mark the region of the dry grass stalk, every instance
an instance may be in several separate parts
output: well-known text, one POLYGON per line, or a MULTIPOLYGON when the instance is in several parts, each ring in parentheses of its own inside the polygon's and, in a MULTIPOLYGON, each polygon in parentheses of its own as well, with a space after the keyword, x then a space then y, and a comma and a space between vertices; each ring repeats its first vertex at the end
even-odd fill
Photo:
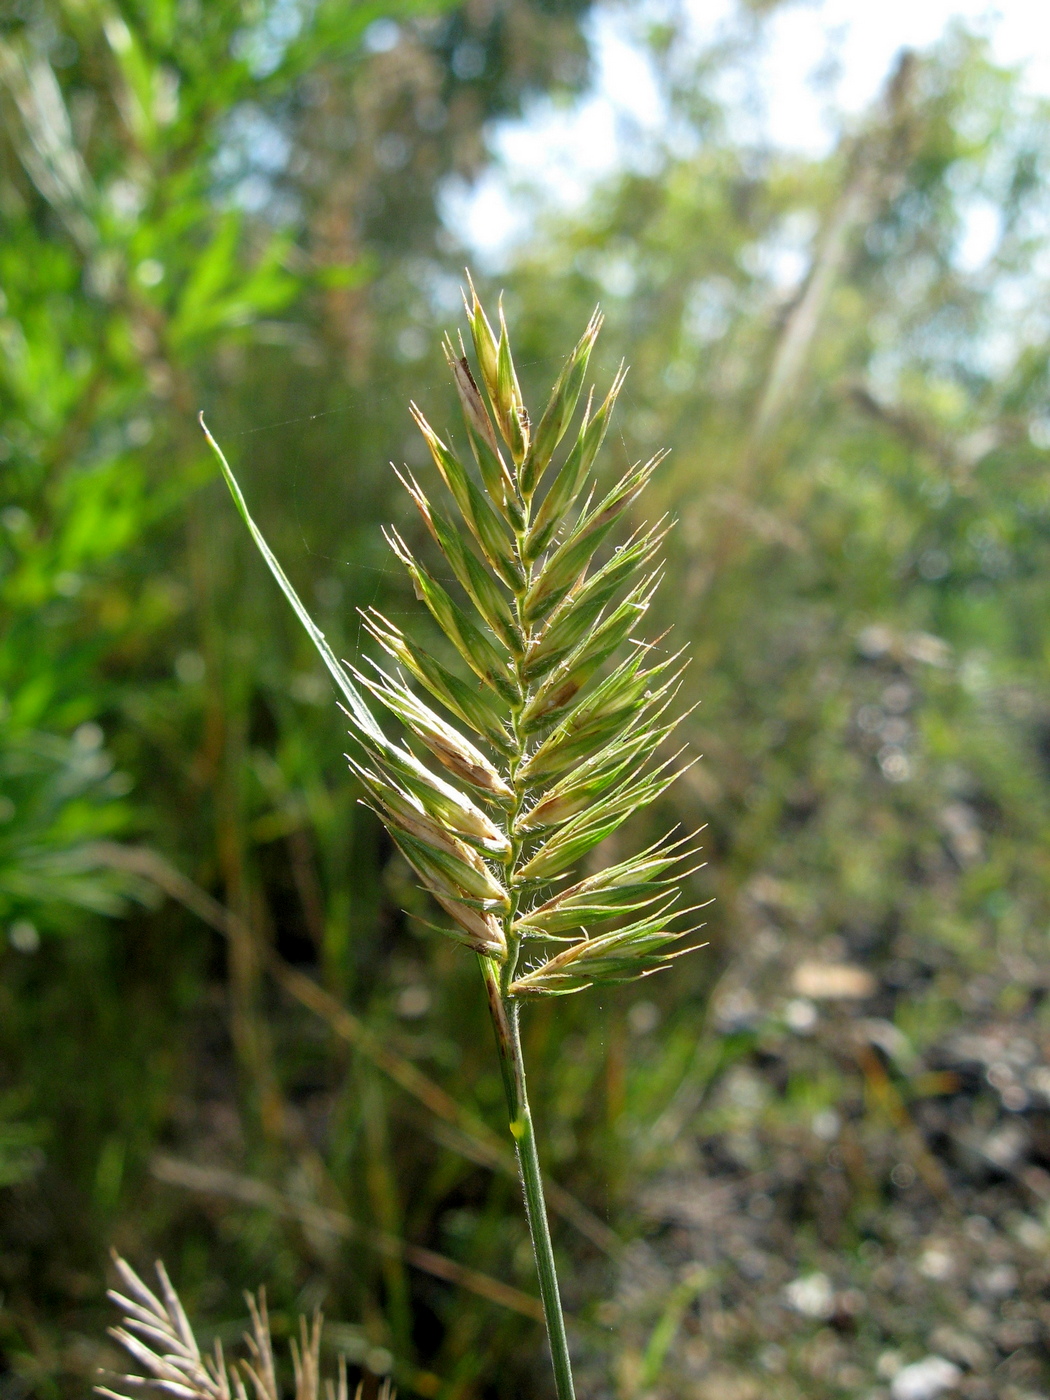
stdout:
MULTIPOLYGON (((252 1328, 243 1335, 250 1358, 228 1361, 218 1339, 210 1355, 202 1352, 181 1302, 160 1260, 155 1266, 161 1293, 158 1297, 123 1258, 114 1252, 113 1261, 127 1292, 110 1289, 107 1296, 123 1311, 123 1324, 107 1330, 148 1374, 126 1374, 106 1378, 113 1384, 95 1386, 96 1392, 113 1400, 132 1400, 143 1391, 154 1391, 188 1400, 283 1400, 273 1351, 273 1341, 264 1288, 255 1297, 246 1293, 252 1328)), ((295 1382, 294 1400, 349 1400, 346 1358, 340 1355, 336 1379, 321 1379, 320 1357, 323 1317, 316 1311, 311 1322, 299 1316, 299 1339, 289 1342, 295 1382)), ((383 1381, 379 1400, 395 1400, 389 1381, 383 1381)), ((362 1384, 358 1385, 354 1400, 362 1400, 362 1384)))

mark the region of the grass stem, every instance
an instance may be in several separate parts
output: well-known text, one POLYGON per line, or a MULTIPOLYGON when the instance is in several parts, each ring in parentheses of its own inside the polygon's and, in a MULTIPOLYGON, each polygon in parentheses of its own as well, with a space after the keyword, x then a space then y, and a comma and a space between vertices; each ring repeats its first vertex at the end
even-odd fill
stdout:
POLYGON ((532 1117, 527 1094, 520 1033, 519 1004, 513 1000, 506 1002, 500 994, 498 976, 490 959, 481 957, 507 1100, 510 1132, 514 1140, 528 1223, 537 1270, 540 1292, 555 1378, 558 1400, 575 1400, 567 1338, 532 1117))

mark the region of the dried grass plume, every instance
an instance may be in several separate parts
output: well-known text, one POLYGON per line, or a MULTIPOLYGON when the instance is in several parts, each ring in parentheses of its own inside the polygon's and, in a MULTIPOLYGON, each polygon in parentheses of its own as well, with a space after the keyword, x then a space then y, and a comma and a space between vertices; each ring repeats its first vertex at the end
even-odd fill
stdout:
MULTIPOLYGON (((274 1358, 273 1342, 264 1289, 260 1288, 257 1296, 245 1295, 251 1318, 252 1330, 243 1334, 249 1358, 228 1361, 218 1339, 210 1355, 202 1352, 181 1302, 161 1261, 155 1265, 160 1288, 160 1298, 151 1290, 125 1260, 114 1252, 113 1261, 127 1292, 110 1289, 107 1295, 123 1313, 123 1323, 107 1330, 148 1374, 124 1374, 106 1377, 112 1385, 97 1385, 95 1391, 111 1400, 132 1400, 144 1391, 160 1392, 186 1400, 250 1400, 283 1400, 274 1358)), ((336 1400, 348 1400, 346 1357, 340 1356, 337 1378, 322 1381, 320 1370, 320 1350, 323 1316, 316 1311, 311 1322, 299 1316, 299 1338, 289 1342, 295 1382, 294 1400, 336 1400)), ((389 1381, 384 1381, 379 1400, 395 1400, 389 1381)), ((361 1400, 363 1386, 358 1385, 354 1400, 361 1400)))

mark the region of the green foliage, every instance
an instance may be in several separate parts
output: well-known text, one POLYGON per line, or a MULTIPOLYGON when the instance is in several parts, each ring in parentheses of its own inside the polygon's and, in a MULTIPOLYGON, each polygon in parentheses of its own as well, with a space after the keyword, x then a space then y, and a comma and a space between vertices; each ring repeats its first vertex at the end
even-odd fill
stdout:
POLYGON ((33 941, 31 917, 45 910, 55 917, 51 905, 64 905, 112 916, 126 911, 125 895, 137 887, 124 876, 99 870, 96 840, 120 834, 130 818, 126 804, 120 801, 129 786, 127 775, 112 771, 112 759, 101 746, 101 730, 90 722, 80 727, 69 742, 48 734, 9 727, 0 742, 0 781, 3 793, 0 833, 0 919, 6 929, 23 928, 22 938, 33 941))
POLYGON ((41 1167, 43 1160, 41 1144, 45 1136, 40 1125, 23 1121, 20 1116, 23 1105, 20 1094, 12 1092, 4 1095, 0 1102, 0 1186, 7 1187, 29 1180, 41 1167))

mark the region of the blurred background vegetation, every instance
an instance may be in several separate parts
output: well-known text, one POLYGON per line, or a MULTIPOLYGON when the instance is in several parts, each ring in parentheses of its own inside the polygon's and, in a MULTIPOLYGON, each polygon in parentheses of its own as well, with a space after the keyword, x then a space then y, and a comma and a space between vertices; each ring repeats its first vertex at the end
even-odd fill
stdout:
MULTIPOLYGON (((267 1282, 278 1331, 318 1304, 332 1321, 328 1341, 370 1379, 392 1372, 402 1393, 459 1400, 547 1394, 528 1243, 501 1130, 500 1090, 474 961, 426 933, 420 894, 348 778, 335 697, 224 498, 194 419, 201 406, 239 473, 256 516, 341 655, 361 646, 357 607, 413 608, 379 533, 388 518, 419 539, 387 459, 423 463, 406 411, 412 395, 437 425, 454 421, 438 338, 460 322, 459 271, 473 250, 447 196, 485 171, 493 121, 586 89, 596 14, 589 0, 18 0, 0 23, 0 1397, 83 1395, 107 1363, 105 1276, 111 1242, 140 1267, 161 1254, 205 1335, 239 1336, 245 1288, 267 1282)), ((732 40, 697 47, 674 6, 634 26, 661 83, 667 126, 581 203, 543 216, 497 269, 533 403, 600 299, 607 314, 598 382, 625 356, 632 366, 609 468, 673 447, 647 511, 675 517, 661 618, 690 649, 688 741, 703 757, 651 820, 707 827, 694 898, 711 899, 705 951, 639 989, 531 1010, 527 1028, 582 1394, 595 1397, 978 1397, 1033 1400, 1050 1385, 1050 885, 1050 355, 1047 107, 959 26, 929 52, 901 57, 877 103, 824 155, 791 155, 740 123, 731 81, 777 5, 742 6, 732 40), (975 220, 993 232, 981 257, 966 251, 975 220)))

